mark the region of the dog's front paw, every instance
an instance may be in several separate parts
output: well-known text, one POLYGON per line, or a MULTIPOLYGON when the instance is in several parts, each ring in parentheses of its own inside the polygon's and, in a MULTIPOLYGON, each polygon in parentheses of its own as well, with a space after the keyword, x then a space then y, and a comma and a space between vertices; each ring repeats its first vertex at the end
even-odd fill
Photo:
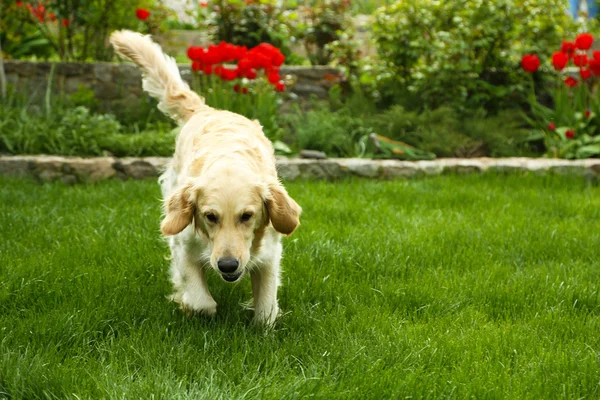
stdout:
POLYGON ((212 297, 194 297, 190 295, 186 291, 181 297, 178 302, 176 298, 173 299, 180 304, 180 308, 189 316, 192 316, 194 314, 200 314, 206 316, 211 317, 215 315, 217 310, 217 304, 212 297))
POLYGON ((279 309, 277 304, 267 307, 261 307, 255 309, 255 314, 253 319, 253 323, 259 325, 268 327, 272 327, 276 320, 279 313, 279 309))

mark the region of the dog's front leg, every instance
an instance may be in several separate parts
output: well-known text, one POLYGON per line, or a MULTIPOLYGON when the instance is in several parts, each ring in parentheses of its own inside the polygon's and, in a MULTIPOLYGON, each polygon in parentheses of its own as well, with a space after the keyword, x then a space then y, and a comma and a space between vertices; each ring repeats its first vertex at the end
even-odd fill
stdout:
POLYGON ((171 268, 173 284, 176 292, 172 297, 173 300, 179 303, 182 309, 188 314, 195 313, 199 313, 208 316, 213 316, 216 312, 217 304, 210 294, 205 274, 205 268, 195 263, 191 262, 187 255, 180 252, 174 252, 173 262, 171 268))
POLYGON ((254 305, 254 322, 270 326, 274 323, 279 311, 277 299, 277 290, 279 283, 279 257, 275 258, 274 262, 263 265, 255 270, 251 271, 251 276, 254 305))

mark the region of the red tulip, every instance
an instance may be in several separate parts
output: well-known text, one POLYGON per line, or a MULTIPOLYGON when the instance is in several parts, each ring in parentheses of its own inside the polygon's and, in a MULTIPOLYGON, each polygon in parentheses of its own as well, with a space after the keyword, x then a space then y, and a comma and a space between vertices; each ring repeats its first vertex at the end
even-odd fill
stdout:
POLYGON ((567 86, 571 87, 571 88, 576 86, 578 83, 578 81, 574 78, 570 76, 566 78, 565 81, 564 81, 567 86))
POLYGON ((221 74, 220 75, 223 80, 227 80, 229 81, 234 80, 238 77, 237 72, 238 71, 226 68, 222 68, 221 70, 221 74))
POLYGON ((272 84, 277 84, 281 79, 281 77, 279 73, 275 71, 268 73, 268 81, 272 84))
POLYGON ((592 74, 592 72, 587 68, 581 68, 580 71, 580 75, 582 79, 586 80, 590 78, 592 74))
POLYGON ((257 77, 257 73, 255 69, 251 68, 252 69, 247 70, 245 74, 246 78, 253 80, 257 77))
POLYGON ((599 59, 594 58, 589 61, 589 67, 593 74, 598 76, 599 74, 600 76, 600 59, 599 59))
POLYGON ((197 61, 203 62, 203 58, 205 54, 205 50, 203 47, 199 46, 190 46, 187 51, 187 54, 188 58, 192 60, 197 61))
POLYGON ((202 69, 202 72, 206 75, 211 75, 213 71, 213 69, 212 65, 204 65, 202 69))
POLYGON ((583 50, 587 50, 591 48, 594 39, 592 35, 588 33, 583 33, 579 35, 578 35, 575 41, 575 45, 578 49, 583 50))
POLYGON ((540 61, 538 56, 534 54, 527 54, 522 57, 522 59, 521 64, 523 69, 528 72, 532 73, 534 72, 538 69, 540 65, 540 61))
POLYGON ((69 26, 69 20, 67 18, 63 18, 61 21, 62 26, 66 28, 69 26))
POLYGON ((571 129, 572 130, 567 130, 565 133, 566 138, 571 139, 573 139, 575 135, 575 131, 571 129))
POLYGON ((137 10, 136 8, 136 17, 141 20, 144 21, 148 19, 148 17, 152 14, 147 10, 142 8, 138 8, 137 10))
POLYGON ((589 118, 591 116, 591 112, 588 110, 586 110, 584 114, 586 118, 589 118))
POLYGON ((568 63, 569 58, 568 55, 562 52, 555 52, 552 56, 552 63, 555 69, 555 70, 560 71, 564 69, 568 63))
POLYGON ((556 126, 554 122, 550 122, 547 127, 549 127, 547 128, 551 131, 554 131, 556 128, 556 126))
POLYGON ((285 85, 283 81, 280 81, 276 83, 275 90, 278 92, 283 92, 285 89, 285 85))
POLYGON ((573 55, 573 61, 575 65, 579 67, 586 66, 587 66, 589 62, 588 58, 586 54, 577 54, 573 55))
POLYGON ((562 45, 561 46, 561 52, 562 52, 568 55, 572 55, 576 48, 575 44, 576 43, 563 41, 562 45))
POLYGON ((192 70, 195 71, 201 71, 203 66, 199 61, 193 61, 192 64, 192 70))

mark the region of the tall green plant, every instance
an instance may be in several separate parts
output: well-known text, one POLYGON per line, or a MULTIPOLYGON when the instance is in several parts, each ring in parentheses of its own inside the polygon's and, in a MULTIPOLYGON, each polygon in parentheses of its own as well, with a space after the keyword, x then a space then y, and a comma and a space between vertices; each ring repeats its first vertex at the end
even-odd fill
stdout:
MULTIPOLYGON (((575 21, 566 13, 567 0, 458 0, 452 1, 422 0, 417 2, 410 0, 398 0, 391 5, 377 10, 374 32, 379 54, 389 69, 393 81, 419 97, 419 104, 424 108, 434 108, 444 105, 451 105, 460 109, 476 109, 484 105, 488 110, 495 110, 515 103, 526 90, 526 82, 517 67, 522 53, 534 51, 542 57, 549 57, 554 47, 559 44, 563 37, 576 31, 575 21)), ((386 87, 395 87, 388 83, 386 87)))

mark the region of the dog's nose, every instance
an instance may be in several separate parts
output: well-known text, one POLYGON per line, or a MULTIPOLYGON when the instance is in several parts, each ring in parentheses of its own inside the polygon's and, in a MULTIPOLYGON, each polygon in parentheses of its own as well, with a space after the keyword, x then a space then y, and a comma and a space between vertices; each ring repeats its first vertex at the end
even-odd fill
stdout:
POLYGON ((230 257, 224 257, 226 258, 221 258, 217 261, 217 265, 219 270, 224 273, 231 273, 235 271, 236 271, 239 266, 239 262, 237 259, 230 257))

